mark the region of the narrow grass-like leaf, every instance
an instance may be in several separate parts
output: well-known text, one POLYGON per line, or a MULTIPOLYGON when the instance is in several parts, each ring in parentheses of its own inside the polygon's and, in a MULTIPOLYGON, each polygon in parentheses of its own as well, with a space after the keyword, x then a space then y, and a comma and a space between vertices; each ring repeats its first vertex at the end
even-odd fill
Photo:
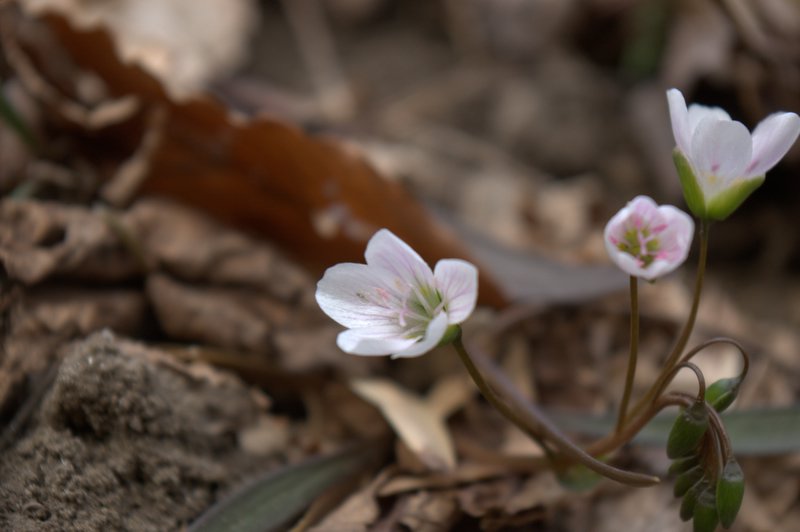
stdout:
MULTIPOLYGON (((800 404, 786 407, 733 411, 720 416, 732 441, 734 453, 738 455, 771 455, 800 451, 800 404)), ((600 416, 569 412, 548 411, 548 415, 562 430, 590 437, 602 437, 614 429, 616 418, 612 415, 600 416)), ((675 415, 660 415, 648 424, 634 439, 634 443, 645 445, 664 446, 675 415)))
POLYGON ((188 532, 262 532, 280 529, 298 515, 329 487, 350 477, 370 465, 377 457, 382 446, 372 441, 371 445, 358 445, 331 455, 313 458, 303 463, 288 466, 272 472, 248 485, 217 503, 190 526, 188 532))

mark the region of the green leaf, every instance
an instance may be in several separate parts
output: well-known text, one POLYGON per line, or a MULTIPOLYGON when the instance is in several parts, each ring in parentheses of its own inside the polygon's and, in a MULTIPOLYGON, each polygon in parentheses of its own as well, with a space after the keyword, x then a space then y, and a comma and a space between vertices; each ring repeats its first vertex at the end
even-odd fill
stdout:
POLYGON ((735 459, 730 458, 724 467, 716 486, 716 503, 720 521, 723 527, 727 529, 732 525, 735 520, 741 505, 744 493, 745 485, 743 472, 735 459))
POLYGON ((313 458, 302 463, 285 467, 273 472, 235 492, 212 507, 189 527, 189 532, 261 532, 281 529, 331 486, 352 476, 375 461, 380 446, 373 442, 371 446, 359 445, 338 453, 322 457, 313 458))
MULTIPOLYGON (((773 455, 800 451, 800 404, 790 406, 733 411, 721 415, 722 420, 732 441, 734 452, 738 455, 773 455)), ((588 437, 603 437, 614 429, 617 418, 614 414, 599 416, 590 414, 559 411, 549 411, 548 414, 558 427, 565 431, 588 437)), ((637 434, 633 441, 641 445, 664 446, 673 420, 672 415, 664 414, 656 417, 637 434)))
POLYGON ((675 421, 668 437, 667 444, 667 456, 672 459, 682 457, 694 451, 700 443, 708 427, 708 416, 704 402, 697 401, 681 411, 675 421))

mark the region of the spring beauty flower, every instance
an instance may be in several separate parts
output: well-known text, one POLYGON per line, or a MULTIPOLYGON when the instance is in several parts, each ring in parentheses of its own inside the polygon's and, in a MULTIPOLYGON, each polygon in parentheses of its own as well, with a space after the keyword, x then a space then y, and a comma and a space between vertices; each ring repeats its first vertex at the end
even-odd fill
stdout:
POLYGON ((648 196, 637 196, 615 215, 607 224, 604 233, 604 238, 607 251, 613 262, 624 271, 632 276, 652 280, 672 271, 682 264, 687 258, 694 232, 694 222, 688 214, 670 205, 659 206, 648 196))
POLYGON ((369 241, 365 252, 366 264, 346 263, 335 265, 327 270, 317 286, 316 299, 322 310, 331 318, 348 329, 338 334, 337 345, 345 352, 360 355, 392 355, 396 357, 414 357, 426 353, 457 330, 457 325, 467 319, 474 309, 477 300, 478 270, 472 263, 457 259, 440 260, 433 271, 413 249, 387 229, 380 229, 369 241))
POLYGON ((673 132, 676 143, 674 158, 687 204, 692 212, 701 219, 724 220, 764 181, 766 172, 776 165, 792 146, 800 133, 800 116, 790 112, 780 112, 770 115, 758 124, 752 135, 742 123, 735 121, 721 108, 693 104, 687 108, 683 95, 678 89, 670 89, 667 94, 673 132))

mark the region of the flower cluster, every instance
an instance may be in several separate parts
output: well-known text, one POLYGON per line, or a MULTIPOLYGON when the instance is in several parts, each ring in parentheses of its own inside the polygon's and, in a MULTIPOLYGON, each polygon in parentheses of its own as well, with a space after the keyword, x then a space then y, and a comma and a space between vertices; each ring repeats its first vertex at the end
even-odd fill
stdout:
POLYGON ((360 355, 392 355, 396 357, 413 357, 421 355, 435 347, 459 324, 473 312, 477 300, 478 270, 472 263, 457 259, 440 260, 433 271, 414 250, 387 229, 381 229, 369 241, 365 254, 366 264, 347 263, 335 265, 327 270, 318 284, 316 298, 322 310, 333 319, 349 329, 339 334, 337 344, 345 352, 360 355))

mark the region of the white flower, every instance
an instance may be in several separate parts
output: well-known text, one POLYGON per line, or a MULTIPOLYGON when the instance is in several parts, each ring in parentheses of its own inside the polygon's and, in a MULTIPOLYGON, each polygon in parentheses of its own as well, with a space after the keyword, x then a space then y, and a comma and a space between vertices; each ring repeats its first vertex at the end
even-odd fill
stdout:
POLYGON ((659 206, 648 196, 637 196, 615 215, 607 224, 604 233, 604 238, 607 252, 616 265, 630 275, 652 280, 674 270, 684 262, 688 255, 694 232, 694 222, 688 214, 670 205, 659 206))
POLYGON ((473 312, 477 298, 478 270, 472 263, 457 259, 440 260, 433 271, 412 248, 386 229, 380 229, 369 241, 365 254, 366 264, 346 263, 335 265, 327 270, 317 286, 316 299, 322 310, 330 317, 348 329, 339 334, 336 345, 348 353, 362 355, 392 355, 396 357, 413 357, 421 355, 437 346, 444 337, 449 327, 463 322, 473 312))
POLYGON ((719 220, 726 218, 763 182, 766 172, 776 165, 792 146, 800 133, 800 118, 797 114, 789 112, 774 113, 759 123, 751 135, 742 123, 735 121, 721 108, 693 104, 687 108, 683 95, 678 89, 671 89, 667 93, 673 132, 676 143, 676 161, 686 199, 690 208, 698 217, 719 220))

